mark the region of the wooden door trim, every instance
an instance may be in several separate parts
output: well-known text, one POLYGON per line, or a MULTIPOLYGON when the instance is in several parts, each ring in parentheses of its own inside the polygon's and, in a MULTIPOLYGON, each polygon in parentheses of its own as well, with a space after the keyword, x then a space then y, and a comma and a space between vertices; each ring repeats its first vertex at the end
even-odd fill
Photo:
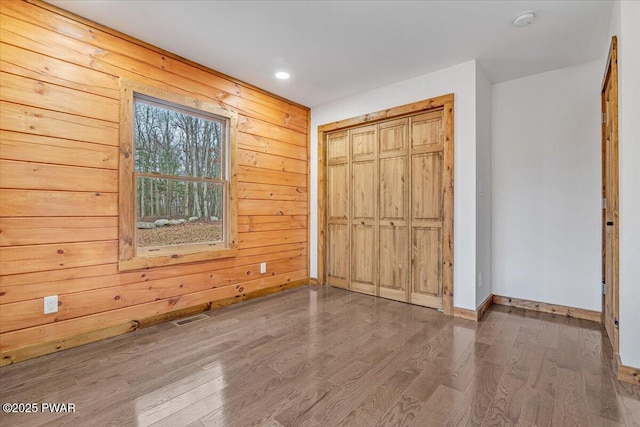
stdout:
POLYGON ((420 101, 318 126, 318 275, 318 279, 321 285, 326 284, 326 232, 327 228, 326 219, 326 143, 325 138, 327 133, 367 124, 372 124, 380 121, 397 118, 436 109, 443 109, 444 156, 443 160, 444 174, 444 187, 443 202, 444 206, 443 247, 443 310, 446 315, 454 315, 453 304, 453 246, 454 180, 454 93, 420 101))
MULTIPOLYGON (((307 132, 306 163, 306 174, 307 194, 309 194, 311 186, 311 122, 310 109, 307 112, 307 132)), ((311 250, 310 246, 311 238, 311 228, 312 202, 311 197, 308 197, 307 204, 307 225, 306 229, 307 233, 306 246, 306 255, 307 261, 306 265, 307 275, 310 276, 311 268, 311 250)), ((318 280, 310 278, 310 284, 315 285, 319 285, 318 280)))
POLYGON ((615 78, 614 82, 617 90, 617 36, 612 36, 612 38, 605 68, 605 72, 602 83, 601 88, 601 93, 604 93, 608 79, 614 73, 616 78, 615 78))
MULTIPOLYGON (((602 198, 607 200, 607 204, 611 201, 616 200, 614 205, 617 209, 619 199, 618 190, 618 79, 617 52, 617 37, 613 36, 611 42, 601 89, 601 112, 602 116, 601 125, 601 148, 602 198), (612 85, 612 128, 612 141, 611 146, 614 168, 615 183, 608 193, 606 185, 607 171, 606 157, 607 152, 606 129, 606 98, 605 93, 609 81, 612 85)), ((615 300, 613 315, 615 319, 619 319, 619 257, 614 258, 614 283, 607 283, 606 287, 612 286, 612 294, 615 300)), ((606 271, 606 226, 607 217, 606 210, 603 206, 602 213, 602 278, 604 283, 606 271)), ((618 212, 614 210, 614 232, 613 243, 616 248, 615 252, 619 254, 619 229, 618 212)), ((606 312, 605 308, 606 300, 606 295, 602 294, 601 324, 606 325, 606 312)), ((617 336, 609 336, 615 354, 619 351, 617 336)), ((614 335, 617 335, 617 329, 614 329, 614 335)))
POLYGON ((492 304, 496 305, 500 305, 520 308, 528 310, 552 314, 572 318, 587 320, 599 323, 601 322, 601 312, 592 310, 544 302, 511 297, 492 294, 492 304))
POLYGON ((446 102, 453 102, 454 98, 454 93, 424 100, 391 108, 346 119, 318 126, 318 132, 328 133, 339 130, 366 124, 371 124, 376 122, 394 118, 444 107, 446 102))
POLYGON ((617 375, 617 380, 633 384, 640 386, 640 368, 624 365, 622 363, 619 353, 614 353, 614 365, 616 369, 617 375))

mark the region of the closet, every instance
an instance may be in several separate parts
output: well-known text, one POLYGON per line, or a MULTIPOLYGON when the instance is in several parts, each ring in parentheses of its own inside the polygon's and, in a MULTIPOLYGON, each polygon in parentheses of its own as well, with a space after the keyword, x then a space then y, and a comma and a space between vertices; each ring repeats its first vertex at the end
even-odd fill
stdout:
POLYGON ((453 161, 452 138, 445 142, 444 121, 444 108, 440 108, 324 133, 325 160, 326 230, 326 282, 331 285, 358 292, 435 308, 443 308, 443 275, 452 264, 445 264, 444 249, 450 249, 452 223, 446 228, 445 219, 452 222, 452 170, 453 161), (445 213, 445 196, 448 190, 451 201, 450 209, 445 213))

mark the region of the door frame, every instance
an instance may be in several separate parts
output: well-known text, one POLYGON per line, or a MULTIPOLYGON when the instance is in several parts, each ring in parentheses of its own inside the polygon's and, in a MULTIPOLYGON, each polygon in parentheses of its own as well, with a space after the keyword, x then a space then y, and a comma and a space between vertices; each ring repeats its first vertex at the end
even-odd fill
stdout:
POLYGON ((443 165, 444 169, 443 220, 444 221, 442 242, 443 252, 442 266, 443 294, 443 312, 447 315, 453 315, 453 248, 454 212, 454 93, 387 109, 318 126, 318 267, 318 279, 321 285, 327 284, 326 261, 327 234, 326 203, 327 192, 326 185, 326 134, 332 132, 362 125, 371 124, 385 120, 398 118, 437 109, 443 109, 443 128, 444 144, 443 165))
MULTIPOLYGON (((614 276, 614 283, 606 283, 605 287, 611 287, 611 295, 615 300, 613 317, 619 320, 619 225, 617 208, 619 200, 618 187, 619 168, 618 163, 618 81, 617 50, 617 37, 613 36, 611 42, 601 89, 601 112, 602 116, 601 125, 601 150, 602 198, 607 204, 615 200, 614 223, 614 231, 613 244, 615 248, 613 260, 614 276), (610 80, 612 84, 612 130, 611 154, 614 159, 613 165, 615 180, 612 190, 606 187, 607 167, 606 160, 607 156, 606 129, 606 106, 605 91, 610 80)), ((602 211, 602 282, 605 283, 607 263, 606 258, 607 252, 606 238, 607 228, 606 207, 603 202, 602 211)), ((609 336, 614 353, 618 353, 618 328, 614 325, 614 336, 609 336)), ((602 294, 602 313, 601 318, 602 324, 606 325, 606 292, 602 294)))

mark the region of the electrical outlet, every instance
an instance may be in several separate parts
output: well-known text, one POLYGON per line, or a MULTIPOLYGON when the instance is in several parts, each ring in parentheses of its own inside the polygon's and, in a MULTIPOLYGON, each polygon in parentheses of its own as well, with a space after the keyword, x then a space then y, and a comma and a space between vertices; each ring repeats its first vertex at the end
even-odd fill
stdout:
POLYGON ((58 297, 59 296, 55 295, 54 296, 50 296, 44 297, 44 314, 47 314, 54 313, 58 312, 58 297))
POLYGON ((265 274, 267 271, 267 264, 266 262, 262 262, 260 265, 260 272, 261 274, 265 274))

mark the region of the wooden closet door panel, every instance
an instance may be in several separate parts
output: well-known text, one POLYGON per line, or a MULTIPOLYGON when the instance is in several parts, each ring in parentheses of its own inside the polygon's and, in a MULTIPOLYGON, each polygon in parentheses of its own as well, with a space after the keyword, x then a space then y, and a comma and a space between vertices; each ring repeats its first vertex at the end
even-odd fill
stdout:
POLYGON ((389 153, 400 152, 406 152, 407 145, 407 129, 408 119, 393 120, 386 122, 379 123, 379 153, 381 157, 389 153))
POLYGON ((375 192, 377 177, 375 173, 375 161, 367 161, 365 162, 354 162, 352 165, 352 171, 351 216, 352 220, 366 220, 375 221, 375 213, 376 201, 375 192))
POLYGON ((412 156, 411 171, 412 209, 411 214, 413 220, 442 220, 442 198, 443 194, 442 177, 442 153, 432 153, 420 154, 412 156))
POLYGON ((442 257, 441 232, 440 228, 420 228, 416 227, 412 231, 412 274, 410 294, 411 302, 422 305, 438 308, 442 308, 442 278, 441 261, 442 257))
POLYGON ((443 265, 444 211, 444 153, 444 110, 437 110, 352 128, 329 135, 327 152, 327 217, 329 225, 327 235, 334 256, 328 260, 329 283, 344 286, 351 290, 431 307, 443 308, 443 277, 447 271, 443 265))
POLYGON ((329 221, 336 220, 348 220, 348 206, 349 198, 348 189, 349 185, 348 172, 348 164, 341 164, 339 165, 329 165, 327 175, 328 203, 327 209, 329 221))
POLYGON ((396 157, 380 159, 379 168, 380 172, 379 177, 380 203, 379 204, 379 220, 386 225, 389 220, 399 220, 405 222, 407 214, 405 207, 406 205, 406 188, 407 184, 406 163, 406 156, 396 157))
POLYGON ((356 160, 370 159, 374 158, 376 153, 377 129, 377 125, 372 125, 353 129, 350 131, 351 153, 351 159, 355 161, 356 160))
POLYGON ((375 232, 375 227, 372 225, 354 225, 352 228, 351 243, 352 241, 351 262, 351 290, 376 295, 376 274, 377 274, 375 261, 376 257, 375 232))
POLYGON ((326 139, 327 145, 326 187, 327 196, 326 201, 327 205, 326 214, 327 225, 326 246, 327 255, 326 270, 327 283, 348 290, 350 264, 349 213, 349 131, 342 131, 328 134, 326 139))
POLYGON ((605 75, 601 93, 601 110, 603 117, 601 141, 602 155, 602 195, 604 204, 602 214, 602 270, 603 278, 602 322, 612 345, 614 354, 619 351, 619 272, 620 262, 619 241, 620 237, 619 220, 619 120, 618 56, 617 37, 613 35, 605 70, 605 75))
POLYGON ((348 162, 348 131, 344 131, 327 135, 327 159, 329 163, 336 162, 348 162))
POLYGON ((408 212, 409 181, 407 160, 408 146, 408 118, 385 121, 379 124, 379 159, 378 168, 379 172, 378 235, 378 266, 379 270, 378 285, 378 296, 406 302, 408 298, 408 279, 409 275, 408 212))
POLYGON ((443 174, 443 157, 444 149, 443 126, 443 110, 416 115, 410 118, 410 179, 411 185, 410 201, 411 251, 410 255, 411 265, 409 297, 411 303, 442 309, 443 281, 442 261, 443 257, 442 243, 443 235, 443 201, 444 197, 443 174))
POLYGON ((413 149, 424 148, 424 147, 443 143, 443 136, 442 119, 443 115, 442 111, 435 111, 411 117, 411 145, 413 149))
POLYGON ((376 160, 377 152, 377 125, 368 125, 349 130, 351 150, 350 166, 351 170, 350 217, 351 228, 350 289, 354 291, 376 295, 377 273, 376 259, 377 243, 376 237, 377 185, 378 177, 376 160))
POLYGON ((408 253, 408 242, 407 227, 380 225, 379 232, 379 295, 383 297, 401 301, 408 301, 407 288, 409 272, 408 253))
POLYGON ((328 224, 327 231, 328 231, 327 264, 327 268, 328 284, 344 288, 348 288, 349 270, 349 226, 346 224, 328 224))

